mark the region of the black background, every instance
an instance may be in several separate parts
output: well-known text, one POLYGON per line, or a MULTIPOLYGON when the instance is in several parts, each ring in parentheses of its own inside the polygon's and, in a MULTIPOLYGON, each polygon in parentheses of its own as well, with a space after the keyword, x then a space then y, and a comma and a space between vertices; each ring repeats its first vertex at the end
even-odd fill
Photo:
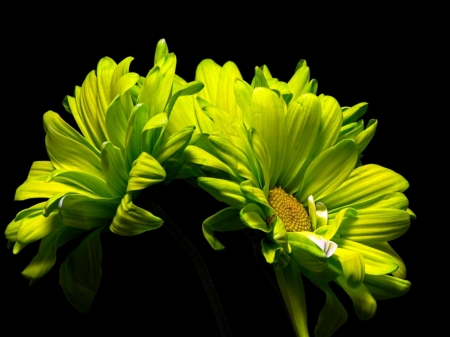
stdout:
MULTIPOLYGON (((411 186, 406 192, 411 207, 418 216, 407 233, 391 243, 405 261, 412 286, 408 294, 400 298, 378 302, 378 310, 373 320, 361 321, 355 316, 351 302, 343 292, 336 291, 349 314, 347 322, 334 336, 387 335, 406 335, 424 324, 428 297, 439 293, 437 287, 428 291, 424 265, 427 261, 425 244, 421 244, 424 228, 432 228, 426 216, 430 209, 423 203, 424 173, 420 158, 429 118, 417 118, 427 114, 419 100, 426 84, 419 73, 418 64, 423 62, 421 53, 423 40, 419 39, 413 22, 399 21, 388 15, 376 22, 328 21, 317 18, 318 27, 299 21, 287 26, 254 18, 248 23, 240 17, 230 18, 223 25, 212 17, 183 22, 167 19, 164 24, 153 23, 152 19, 119 19, 120 11, 114 16, 100 20, 93 13, 80 15, 73 19, 63 13, 56 20, 39 18, 23 22, 22 29, 9 33, 4 42, 7 48, 3 56, 3 111, 2 115, 3 173, 4 188, 2 213, 3 229, 13 219, 16 213, 35 202, 13 202, 15 189, 23 182, 33 161, 47 159, 41 116, 48 110, 57 111, 68 122, 72 118, 60 104, 97 64, 101 57, 110 56, 118 63, 127 56, 134 56, 130 69, 144 76, 152 66, 155 46, 160 38, 165 38, 171 51, 177 55, 177 73, 189 82, 194 79, 196 64, 208 57, 222 65, 230 59, 237 64, 245 80, 251 82, 255 65, 267 64, 274 77, 288 82, 299 59, 305 58, 319 84, 318 92, 334 96, 344 107, 365 101, 370 104, 365 119, 376 118, 379 123, 376 135, 364 153, 363 163, 376 163, 394 170, 406 177, 411 186)), ((1 249, 4 311, 2 320, 23 334, 40 329, 52 335, 67 329, 72 332, 111 332, 125 330, 130 334, 142 331, 157 336, 189 334, 216 336, 219 332, 202 285, 190 260, 163 229, 132 237, 121 237, 109 234, 103 236, 103 277, 98 295, 89 313, 79 314, 66 300, 58 281, 58 266, 73 246, 69 245, 59 251, 57 264, 50 273, 31 288, 20 273, 37 251, 38 243, 32 244, 15 257, 7 248, 1 249)), ((214 253, 202 236, 201 223, 205 219, 223 206, 179 180, 168 186, 162 197, 162 205, 202 253, 213 277, 234 336, 293 335, 283 308, 267 280, 254 261, 250 244, 241 232, 218 234, 227 249, 214 253)), ((312 332, 326 297, 305 280, 309 327, 312 332)))

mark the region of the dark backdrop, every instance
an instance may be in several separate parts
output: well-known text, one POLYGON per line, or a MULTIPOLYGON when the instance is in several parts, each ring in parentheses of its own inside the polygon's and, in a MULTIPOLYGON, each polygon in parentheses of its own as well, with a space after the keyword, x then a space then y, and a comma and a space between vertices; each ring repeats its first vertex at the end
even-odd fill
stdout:
MULTIPOLYGON (((110 56, 117 62, 128 56, 135 57, 130 69, 144 75, 152 66, 154 49, 159 38, 166 38, 170 50, 178 56, 177 73, 188 81, 193 80, 196 66, 203 58, 211 58, 221 65, 230 59, 237 64, 245 80, 251 81, 255 65, 268 65, 274 77, 287 81, 292 75, 298 60, 307 59, 313 77, 319 81, 319 92, 334 96, 344 107, 365 101, 370 103, 365 119, 376 118, 380 122, 375 137, 365 152, 364 163, 376 163, 392 169, 403 175, 412 185, 406 194, 418 218, 407 233, 391 244, 405 260, 412 287, 407 296, 378 303, 378 310, 374 318, 368 321, 361 321, 355 316, 351 302, 343 293, 338 293, 349 314, 348 322, 337 332, 335 336, 359 336, 363 334, 404 335, 415 330, 425 309, 417 306, 418 301, 426 301, 423 271, 423 252, 415 246, 422 237, 420 229, 428 226, 424 205, 420 203, 421 175, 417 156, 425 121, 412 117, 418 112, 416 74, 417 45, 411 33, 406 32, 402 25, 387 17, 388 28, 379 30, 370 25, 330 24, 329 29, 319 32, 302 25, 258 28, 238 20, 232 22, 241 29, 216 31, 211 22, 186 23, 168 22, 164 27, 144 23, 113 21, 91 26, 92 17, 86 16, 73 21, 63 16, 56 21, 38 20, 24 24, 26 29, 7 36, 3 65, 4 71, 2 127, 4 189, 2 215, 3 229, 12 220, 17 212, 34 203, 13 201, 15 189, 23 182, 33 161, 47 159, 41 115, 49 110, 57 111, 66 121, 72 118, 60 104, 97 64, 101 57, 110 56)), ((57 264, 50 273, 31 288, 20 273, 37 251, 38 244, 32 244, 16 256, 6 249, 6 239, 0 253, 2 264, 4 322, 23 334, 38 330, 54 334, 67 330, 76 332, 97 331, 111 332, 125 329, 129 334, 145 330, 150 335, 173 335, 193 333, 197 335, 219 336, 212 311, 192 263, 162 229, 135 237, 121 237, 110 234, 102 236, 103 254, 103 278, 97 297, 89 313, 80 314, 68 304, 58 283, 58 267, 71 245, 59 252, 57 264)), ((162 205, 201 251, 213 277, 234 336, 267 335, 288 336, 292 334, 284 309, 254 260, 251 245, 241 232, 218 234, 227 249, 215 253, 202 237, 201 224, 203 220, 223 206, 180 181, 167 186, 162 205)), ((309 326, 312 331, 325 298, 322 293, 306 281, 309 326)))

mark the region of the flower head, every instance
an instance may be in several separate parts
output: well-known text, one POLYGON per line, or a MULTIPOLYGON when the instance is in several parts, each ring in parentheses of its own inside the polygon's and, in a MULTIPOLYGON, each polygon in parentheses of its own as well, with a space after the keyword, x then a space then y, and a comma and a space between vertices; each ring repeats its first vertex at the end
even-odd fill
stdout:
POLYGON ((82 236, 81 244, 64 260, 60 270, 60 283, 70 303, 83 313, 89 309, 100 284, 102 255, 100 234, 109 231, 122 235, 134 235, 160 227, 163 223, 162 219, 133 203, 140 190, 163 181, 167 183, 175 177, 182 165, 181 156, 193 133, 195 127, 189 126, 180 129, 164 139, 164 133, 172 108, 178 97, 192 94, 202 89, 203 85, 197 82, 187 83, 175 74, 176 58, 173 53, 169 53, 165 41, 161 39, 156 48, 154 66, 145 78, 128 71, 132 58, 128 57, 118 64, 108 57, 101 59, 96 70, 89 73, 81 87, 76 86, 74 96, 67 96, 63 103, 67 111, 73 115, 81 134, 62 119, 57 113, 50 111, 44 115, 45 143, 50 160, 33 162, 27 179, 16 191, 15 200, 38 198, 48 199, 18 213, 14 220, 8 225, 5 234, 15 254, 34 241, 41 240, 38 253, 22 273, 32 284, 48 273, 55 263, 57 249, 68 241, 82 236))
POLYGON ((358 318, 369 319, 375 314, 376 299, 400 296, 409 290, 410 283, 404 280, 404 264, 390 247, 388 242, 402 235, 409 227, 413 213, 408 208, 408 201, 403 193, 408 187, 408 182, 399 174, 378 165, 361 165, 360 157, 374 134, 378 122, 372 119, 365 128, 360 118, 365 112, 368 104, 362 103, 350 108, 342 108, 332 96, 316 95, 317 82, 309 79, 309 69, 304 61, 300 62, 293 77, 286 83, 273 79, 267 67, 257 68, 251 85, 243 81, 236 66, 229 61, 222 68, 209 59, 198 65, 196 79, 205 82, 205 89, 195 98, 185 98, 183 111, 175 109, 167 130, 174 130, 190 123, 197 126, 197 131, 182 157, 189 164, 180 172, 186 177, 198 177, 198 185, 217 199, 227 203, 228 207, 205 220, 203 224, 203 234, 215 250, 224 248, 213 232, 251 228, 265 234, 261 241, 262 252, 267 262, 274 266, 277 280, 297 334, 304 336, 308 335, 302 278, 302 273, 326 293, 326 303, 320 315, 316 330, 317 335, 329 336, 347 320, 347 313, 327 283, 333 281, 340 285, 352 299, 358 318), (188 118, 185 111, 190 111, 188 118))

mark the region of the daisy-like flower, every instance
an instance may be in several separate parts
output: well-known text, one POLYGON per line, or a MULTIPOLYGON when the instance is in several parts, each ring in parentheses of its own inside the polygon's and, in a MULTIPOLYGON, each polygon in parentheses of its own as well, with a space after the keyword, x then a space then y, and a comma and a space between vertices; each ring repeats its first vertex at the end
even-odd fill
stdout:
POLYGON ((228 231, 250 228, 262 233, 261 248, 266 261, 274 266, 278 283, 297 335, 308 336, 305 299, 302 278, 302 273, 326 293, 326 302, 320 314, 315 331, 316 336, 330 336, 347 320, 347 313, 329 286, 329 282, 335 281, 352 299, 357 316, 362 319, 370 319, 376 311, 376 300, 400 296, 409 290, 410 283, 406 281, 404 264, 388 243, 405 233, 414 214, 408 208, 408 201, 403 193, 408 187, 408 183, 401 175, 378 165, 361 165, 359 158, 375 132, 377 121, 371 120, 365 130, 362 121, 358 121, 368 107, 365 102, 350 108, 341 108, 333 97, 324 95, 316 96, 317 82, 309 79, 309 69, 304 61, 300 62, 293 77, 286 83, 273 79, 267 67, 257 68, 251 85, 243 81, 236 66, 230 62, 221 67, 210 60, 205 60, 197 68, 196 79, 205 83, 205 88, 195 97, 183 98, 174 111, 167 129, 169 133, 186 125, 197 125, 196 134, 182 156, 189 164, 179 173, 184 177, 198 177, 198 185, 217 199, 230 205, 203 222, 203 233, 213 248, 219 250, 225 247, 215 238, 215 231, 228 231))
POLYGON ((5 235, 15 255, 30 243, 41 240, 38 253, 22 273, 33 284, 47 273, 55 265, 57 248, 77 237, 82 237, 81 242, 60 266, 60 283, 68 300, 74 307, 83 312, 88 311, 100 284, 102 252, 100 238, 101 233, 109 230, 120 235, 134 235, 160 227, 163 223, 162 219, 133 203, 140 190, 163 181, 168 182, 173 179, 183 165, 180 156, 190 139, 194 130, 193 126, 183 127, 164 140, 163 134, 173 106, 178 97, 195 93, 203 88, 203 84, 197 82, 187 83, 175 74, 176 56, 169 52, 165 41, 161 40, 157 45, 154 66, 145 78, 128 71, 132 58, 128 57, 118 64, 108 57, 101 59, 95 71, 90 72, 81 87, 76 87, 74 97, 67 96, 63 103, 67 111, 72 114, 80 130, 81 134, 64 121, 57 113, 50 111, 44 115, 45 143, 50 160, 33 162, 27 179, 16 191, 15 200, 38 198, 48 199, 18 213, 14 220, 8 225, 5 235))

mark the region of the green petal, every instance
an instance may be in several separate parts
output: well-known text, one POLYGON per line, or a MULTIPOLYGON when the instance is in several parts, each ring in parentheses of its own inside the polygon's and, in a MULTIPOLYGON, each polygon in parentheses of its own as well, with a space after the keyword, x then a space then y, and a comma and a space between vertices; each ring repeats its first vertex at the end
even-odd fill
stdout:
POLYGON ((361 284, 364 278, 365 272, 365 267, 363 255, 358 251, 354 251, 346 249, 341 248, 337 248, 334 254, 330 259, 330 263, 334 266, 338 268, 340 266, 343 272, 347 285, 352 288, 358 288, 361 284))
POLYGON ((101 265, 102 255, 102 250, 100 238, 101 227, 88 235, 81 243, 66 259, 62 264, 60 268, 60 280, 59 282, 63 289, 67 299, 76 309, 82 312, 87 312, 90 308, 100 285, 102 273, 101 265))
POLYGON ((206 170, 214 171, 215 170, 219 170, 225 172, 238 179, 235 174, 230 167, 215 157, 204 150, 198 147, 194 146, 187 146, 184 152, 182 157, 185 161, 190 162, 194 164, 200 165, 200 167, 206 170))
POLYGON ((245 206, 240 212, 240 217, 242 221, 247 227, 255 229, 260 230, 266 233, 270 232, 272 230, 265 221, 265 215, 262 209, 257 205, 252 203, 245 206))
POLYGON ((350 108, 346 109, 343 113, 343 125, 346 125, 355 122, 365 114, 368 108, 368 103, 364 102, 357 104, 350 108))
POLYGON ((286 131, 285 118, 285 113, 282 100, 272 91, 268 89, 259 87, 255 89, 252 97, 251 114, 251 124, 258 132, 261 137, 264 141, 269 151, 271 163, 270 170, 270 180, 269 189, 272 189, 277 181, 282 169, 285 154, 286 138, 285 129, 286 131))
POLYGON ((100 152, 94 148, 80 135, 61 119, 59 115, 49 110, 44 116, 44 124, 46 132, 46 148, 53 165, 57 169, 62 169, 82 171, 87 172, 102 177, 100 161, 100 152))
POLYGON ((246 198, 242 192, 239 184, 231 181, 220 179, 203 177, 199 177, 198 182, 199 186, 210 194, 216 199, 236 208, 241 208, 245 207, 246 202, 246 198))
POLYGON ((27 267, 22 272, 23 276, 31 281, 30 284, 31 285, 49 272, 56 262, 56 250, 62 245, 83 233, 86 231, 75 228, 65 226, 58 229, 46 236, 41 240, 38 252, 27 267))
POLYGON ((291 194, 297 191, 304 171, 302 167, 310 154, 316 139, 319 130, 321 114, 321 106, 317 96, 310 94, 300 96, 298 100, 290 103, 287 113, 287 123, 289 144, 283 167, 279 181, 279 186, 284 186, 287 193, 291 194))
POLYGON ((394 272, 398 269, 398 265, 395 259, 388 254, 381 251, 362 244, 345 239, 341 238, 334 238, 333 241, 337 243, 340 248, 347 250, 360 252, 364 259, 365 269, 365 273, 371 275, 381 275, 388 274, 394 272))
POLYGON ((307 324, 307 320, 306 301, 303 284, 302 277, 297 265, 294 261, 291 261, 286 268, 279 270, 275 270, 275 272, 280 289, 287 308, 289 312, 292 323, 296 332, 297 336, 307 337, 309 336, 307 324))
POLYGON ((354 140, 364 129, 364 122, 365 121, 361 120, 360 121, 346 125, 342 127, 341 128, 338 138, 336 139, 336 143, 340 142, 341 140, 348 139, 354 140))
POLYGON ((269 85, 263 73, 262 69, 256 66, 255 69, 255 75, 252 81, 251 86, 254 88, 260 87, 264 87, 270 89, 269 85))
POLYGON ((19 230, 17 234, 17 241, 22 245, 27 245, 40 239, 51 233, 59 228, 63 226, 63 224, 60 219, 58 213, 51 213, 48 217, 44 217, 42 213, 34 217, 30 217, 23 219, 19 230))
POLYGON ((345 181, 355 166, 357 158, 357 148, 354 142, 350 140, 344 140, 337 144, 333 147, 322 152, 309 166, 305 173, 304 184, 298 198, 301 203, 305 203, 311 194, 317 200, 331 193, 345 181))
POLYGON ((77 105, 77 109, 80 114, 80 118, 85 126, 85 130, 89 133, 89 138, 86 134, 86 138, 89 139, 96 148, 100 149, 102 143, 107 140, 105 134, 106 131, 103 124, 105 118, 99 104, 98 83, 95 71, 91 71, 87 76, 82 85, 81 88, 75 91, 75 98, 77 105))
POLYGON ((335 236, 338 232, 344 217, 355 217, 357 214, 356 210, 355 210, 351 208, 347 208, 342 210, 337 214, 337 215, 334 220, 329 222, 329 225, 324 226, 320 227, 315 230, 315 233, 322 236, 327 240, 329 240, 335 236))
MULTIPOLYGON (((141 138, 142 146, 142 150, 148 153, 152 153, 155 149, 160 146, 160 143, 165 137, 160 135, 164 132, 164 127, 166 127, 168 123, 168 118, 166 113, 161 113, 152 117, 145 125, 142 131, 141 138)), ((172 133, 178 133, 182 128, 181 128, 172 133)))
POLYGON ((265 258, 267 263, 272 264, 276 263, 278 260, 278 255, 280 254, 280 250, 282 250, 282 248, 278 244, 268 240, 264 237, 261 241, 262 253, 265 258))
POLYGON ((263 209, 266 216, 271 216, 274 212, 267 200, 267 197, 263 190, 260 189, 254 186, 251 181, 248 180, 241 182, 240 187, 242 192, 245 196, 248 199, 253 201, 259 205, 263 209))
POLYGON ((158 160, 161 165, 164 165, 165 161, 172 157, 178 159, 188 144, 190 140, 195 129, 195 126, 188 126, 174 134, 165 142, 159 148, 155 150, 152 154, 156 160, 158 160))
MULTIPOLYGON (((358 211, 357 217, 351 218, 344 218, 339 229, 341 237, 347 239, 369 245, 392 240, 398 238, 406 232, 410 225, 410 215, 405 211, 390 209, 368 209, 358 211)), ((329 221, 333 222, 334 220, 329 221)))
POLYGON ((44 176, 40 178, 41 180, 35 179, 30 181, 26 181, 21 185, 17 188, 14 200, 24 200, 32 198, 49 198, 56 194, 63 193, 68 193, 70 192, 84 194, 91 194, 82 189, 77 186, 60 183, 51 181, 47 183, 46 178, 48 178, 44 176))
POLYGON ((406 210, 408 206, 408 200, 404 194, 399 192, 390 192, 375 197, 362 202, 357 202, 347 205, 333 209, 330 215, 330 219, 334 219, 337 212, 344 208, 350 207, 358 210, 372 208, 377 208, 406 210))
POLYGON ((38 203, 30 207, 19 212, 16 216, 14 220, 17 221, 19 221, 25 218, 30 216, 34 216, 36 214, 42 214, 42 211, 45 204, 45 202, 40 202, 42 203, 38 203))
POLYGON ((77 171, 55 170, 51 175, 46 181, 49 182, 61 183, 69 186, 73 186, 78 187, 83 190, 79 193, 81 194, 95 196, 108 197, 112 196, 104 180, 94 175, 88 173, 77 171))
POLYGON ((321 120, 319 131, 315 145, 312 151, 313 158, 320 154, 323 151, 334 145, 339 134, 342 123, 342 114, 341 109, 337 100, 330 96, 322 96, 322 94, 319 98, 322 107, 321 120))
POLYGON ((299 96, 304 92, 305 87, 308 83, 310 79, 310 70, 308 66, 307 67, 306 62, 303 65, 297 69, 293 77, 289 80, 288 84, 291 92, 292 92, 293 96, 292 101, 296 101, 299 96))
POLYGON ((205 86, 203 90, 199 94, 200 97, 211 103, 215 105, 216 101, 217 90, 219 78, 222 67, 210 59, 206 59, 201 61, 196 70, 195 79, 197 81, 203 82, 205 86))
POLYGON ((350 297, 352 301, 354 306, 355 312, 358 318, 362 320, 367 320, 373 317, 375 313, 377 308, 377 304, 375 300, 366 287, 362 284, 357 288, 355 289, 348 286, 344 278, 341 275, 337 280, 338 283, 345 291, 350 297))
POLYGON ((126 153, 125 154, 127 166, 128 173, 134 161, 138 158, 142 151, 142 132, 148 120, 148 111, 146 106, 142 104, 137 104, 134 108, 128 121, 125 144, 126 153))
POLYGON ((233 85, 236 79, 243 79, 237 67, 234 63, 229 61, 230 62, 225 63, 220 72, 219 77, 217 84, 217 89, 215 105, 213 101, 212 103, 219 109, 225 111, 231 115, 232 117, 242 121, 242 113, 236 102, 234 95, 233 85))
POLYGON ((220 211, 212 216, 208 218, 203 222, 202 227, 203 233, 206 239, 214 250, 221 250, 225 248, 219 241, 215 236, 214 232, 217 231, 221 232, 238 230, 246 228, 246 227, 242 222, 240 218, 240 209, 229 207, 220 211))
POLYGON ((175 73, 176 61, 176 56, 172 53, 171 53, 160 59, 156 65, 152 68, 147 76, 138 98, 137 103, 143 103, 147 108, 149 113, 148 118, 150 118, 164 111, 171 91, 175 73))
POLYGON ((49 176, 55 169, 52 164, 51 161, 34 161, 32 165, 29 172, 27 179, 27 180, 31 180, 38 177, 45 176, 49 176))
POLYGON ((122 199, 110 227, 110 229, 113 233, 124 236, 128 236, 140 234, 146 231, 157 229, 163 224, 163 220, 144 209, 134 205, 129 194, 126 194, 122 199))
POLYGON ((318 239, 314 241, 310 239, 312 233, 306 234, 306 232, 287 232, 289 245, 292 247, 291 255, 298 264, 303 267, 314 272, 321 272, 327 267, 328 261, 327 255, 321 247, 316 243, 324 240, 317 235, 318 239))
POLYGON ((124 154, 125 152, 125 143, 126 133, 128 121, 122 105, 121 96, 117 96, 108 108, 106 115, 106 127, 108 138, 114 146, 119 147, 124 154))
POLYGON ((371 119, 368 124, 365 130, 358 135, 355 139, 355 141, 358 147, 358 153, 362 153, 369 143, 373 137, 375 133, 378 122, 374 119, 371 119))
POLYGON ((110 142, 104 142, 102 149, 102 156, 101 160, 104 177, 106 181, 107 186, 110 192, 110 196, 121 196, 125 193, 127 184, 128 176, 126 169, 125 162, 120 148, 116 147, 110 142))
POLYGON ((269 150, 265 142, 259 135, 256 130, 252 129, 249 132, 251 136, 251 142, 258 161, 260 166, 260 173, 258 174, 259 178, 259 185, 267 196, 269 191, 270 177, 270 172, 271 160, 269 150))
POLYGON ((219 158, 224 162, 238 174, 244 178, 250 179, 255 185, 259 182, 252 171, 253 167, 250 163, 253 153, 246 145, 248 145, 238 137, 230 136, 229 140, 223 132, 216 132, 208 137, 213 147, 219 158))
POLYGON ((234 93, 236 102, 241 110, 242 111, 243 121, 246 125, 250 125, 251 104, 253 89, 248 83, 240 79, 236 79, 233 86, 234 93))
POLYGON ((325 292, 326 296, 326 302, 319 315, 317 324, 314 331, 314 335, 317 337, 328 337, 333 335, 335 331, 347 321, 348 315, 346 310, 327 283, 315 283, 321 290, 325 292))
POLYGON ((401 258, 391 246, 386 242, 381 242, 370 246, 376 249, 384 252, 388 254, 395 259, 399 267, 396 271, 392 273, 393 276, 402 279, 406 279, 406 267, 404 262, 401 258))
POLYGON ((184 96, 193 95, 197 93, 203 89, 205 85, 201 82, 195 81, 187 83, 183 86, 172 95, 169 102, 168 107, 166 110, 169 117, 174 106, 179 97, 184 96))
POLYGON ((122 76, 115 84, 112 93, 111 101, 117 97, 122 95, 125 93, 137 83, 139 79, 139 75, 136 73, 127 73, 122 76))
POLYGON ((407 293, 411 286, 411 282, 399 278, 386 275, 373 276, 371 275, 366 275, 364 279, 364 284, 374 297, 375 299, 380 300, 394 298, 401 296, 407 293))
MULTIPOLYGON (((110 88, 109 99, 111 103, 117 95, 118 93, 122 93, 122 89, 119 89, 123 84, 120 83, 122 78, 127 74, 129 73, 129 67, 134 58, 132 57, 127 57, 118 64, 115 68, 112 77, 111 76, 110 88)), ((138 81, 136 80, 135 84, 138 81)))
POLYGON ((146 152, 142 152, 138 159, 134 162, 130 174, 127 188, 127 192, 145 189, 145 188, 150 186, 161 182, 165 179, 166 175, 165 171, 157 160, 147 153, 146 152))
POLYGON ((355 168, 348 178, 337 190, 326 196, 321 200, 327 207, 330 210, 355 203, 359 203, 376 197, 389 192, 403 192, 408 188, 409 184, 402 176, 393 171, 377 165, 371 164, 355 168))
POLYGON ((107 109, 111 100, 110 97, 110 86, 112 77, 115 69, 117 65, 112 59, 108 57, 103 57, 99 62, 97 66, 97 79, 98 97, 98 101, 101 114, 100 120, 103 130, 105 130, 104 125, 105 118, 107 109))
POLYGON ((167 55, 169 51, 168 49, 167 42, 166 43, 165 39, 160 39, 157 44, 154 57, 154 65, 155 65, 163 58, 167 55))
POLYGON ((97 227, 110 224, 115 214, 120 202, 121 197, 109 198, 93 198, 83 195, 69 194, 60 200, 59 209, 59 214, 63 223, 66 225, 82 229, 86 229, 88 230, 97 227))

